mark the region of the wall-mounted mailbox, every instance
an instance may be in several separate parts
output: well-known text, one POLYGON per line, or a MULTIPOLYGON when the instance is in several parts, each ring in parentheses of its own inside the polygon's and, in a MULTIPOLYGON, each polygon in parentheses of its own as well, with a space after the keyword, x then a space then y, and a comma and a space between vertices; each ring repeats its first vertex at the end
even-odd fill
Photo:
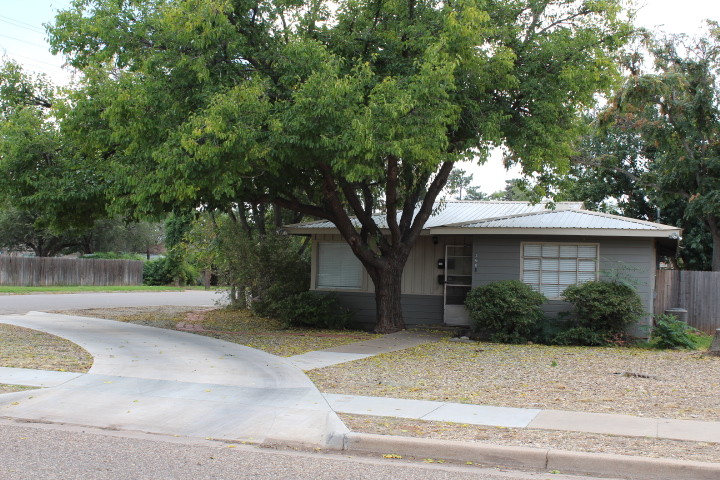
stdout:
POLYGON ((440 285, 444 285, 445 281, 445 276, 442 274, 441 274, 437 276, 438 284, 440 285))
POLYGON ((438 258, 437 264, 437 268, 440 269, 444 269, 445 267, 445 259, 443 258, 439 259, 438 258))

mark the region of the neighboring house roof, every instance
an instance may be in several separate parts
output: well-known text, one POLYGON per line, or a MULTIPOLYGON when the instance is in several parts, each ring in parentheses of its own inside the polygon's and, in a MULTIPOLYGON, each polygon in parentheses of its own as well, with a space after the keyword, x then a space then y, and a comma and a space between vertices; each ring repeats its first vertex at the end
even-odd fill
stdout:
MULTIPOLYGON (((546 204, 531 205, 525 202, 475 201, 453 201, 438 205, 437 211, 430 217, 424 228, 423 235, 470 234, 525 234, 530 233, 556 235, 638 236, 643 237, 680 238, 681 228, 592 211, 584 210, 580 202, 556 202, 554 210, 548 209, 546 204)), ((323 221, 316 221, 286 226, 288 232, 294 234, 330 233, 337 230, 331 222, 323 221)), ((381 228, 386 228, 385 218, 380 214, 373 217, 381 228)))

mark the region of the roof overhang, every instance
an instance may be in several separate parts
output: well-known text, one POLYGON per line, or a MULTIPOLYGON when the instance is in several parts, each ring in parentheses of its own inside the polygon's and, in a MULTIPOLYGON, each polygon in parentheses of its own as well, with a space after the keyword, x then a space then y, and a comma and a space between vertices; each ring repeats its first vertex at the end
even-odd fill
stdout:
MULTIPOLYGON (((464 235, 537 235, 560 236, 589 236, 614 237, 661 238, 677 241, 681 235, 681 229, 665 229, 659 230, 639 229, 635 230, 623 229, 598 229, 576 228, 480 228, 458 227, 438 227, 422 230, 421 236, 464 235)), ((305 228, 301 226, 295 227, 288 226, 283 229, 288 233, 294 235, 336 235, 340 232, 334 228, 305 228)), ((382 233, 390 233, 385 228, 382 233)))
POLYGON ((533 228, 529 227, 519 228, 480 228, 458 227, 438 227, 428 229, 423 231, 423 235, 430 235, 434 236, 447 235, 541 235, 564 236, 589 236, 622 237, 666 238, 678 240, 681 235, 681 229, 664 229, 660 230, 640 229, 635 230, 629 229, 600 229, 578 228, 533 228))

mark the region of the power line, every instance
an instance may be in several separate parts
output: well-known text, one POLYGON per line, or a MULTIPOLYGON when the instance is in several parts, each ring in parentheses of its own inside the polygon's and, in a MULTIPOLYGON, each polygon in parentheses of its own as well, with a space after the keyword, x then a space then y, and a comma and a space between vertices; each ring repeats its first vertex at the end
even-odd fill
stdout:
POLYGON ((9 17, 0 14, 0 21, 4 21, 4 22, 12 24, 20 28, 24 28, 28 30, 33 30, 39 33, 45 33, 44 29, 41 29, 34 25, 9 17))
MULTIPOLYGON (((39 63, 53 67, 62 70, 61 66, 47 62, 42 61, 35 58, 19 54, 13 53, 4 48, 5 54, 11 57, 18 57, 26 59, 37 64, 39 63)), ((1 44, 0 48, 3 48, 1 44)), ((27 61, 22 63, 28 63, 27 61)))
POLYGON ((2 37, 10 39, 24 43, 41 48, 46 49, 50 48, 46 45, 42 45, 31 42, 21 39, 14 37, 13 37, 6 35, 0 34, 0 37, 2 37))

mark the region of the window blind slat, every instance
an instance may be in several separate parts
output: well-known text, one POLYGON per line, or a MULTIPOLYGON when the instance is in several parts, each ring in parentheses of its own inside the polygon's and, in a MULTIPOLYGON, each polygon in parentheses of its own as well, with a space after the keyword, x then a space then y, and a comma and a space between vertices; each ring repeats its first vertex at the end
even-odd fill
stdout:
POLYGON ((360 261, 354 256, 348 244, 343 243, 320 243, 318 246, 318 258, 317 281, 316 283, 318 288, 341 288, 356 289, 361 288, 362 278, 362 267, 360 261))
POLYGON ((564 290, 569 286, 597 279, 598 251, 597 245, 546 243, 526 244, 522 248, 522 281, 550 298, 560 298, 564 290))

